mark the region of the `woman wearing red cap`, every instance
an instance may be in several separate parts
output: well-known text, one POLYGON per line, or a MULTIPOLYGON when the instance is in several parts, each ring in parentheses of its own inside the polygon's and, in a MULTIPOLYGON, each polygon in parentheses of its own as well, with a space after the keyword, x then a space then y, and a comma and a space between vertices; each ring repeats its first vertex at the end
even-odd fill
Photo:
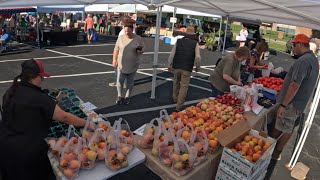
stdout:
POLYGON ((85 120, 63 111, 40 87, 45 77, 49 77, 49 74, 45 72, 40 61, 31 59, 23 62, 21 66, 22 70, 21 74, 14 78, 13 83, 3 96, 3 105, 2 120, 0 123, 0 173, 3 180, 40 180, 56 179, 54 175, 47 155, 48 147, 44 140, 47 136, 49 127, 53 119, 67 124, 71 124, 77 126, 85 126, 85 120))

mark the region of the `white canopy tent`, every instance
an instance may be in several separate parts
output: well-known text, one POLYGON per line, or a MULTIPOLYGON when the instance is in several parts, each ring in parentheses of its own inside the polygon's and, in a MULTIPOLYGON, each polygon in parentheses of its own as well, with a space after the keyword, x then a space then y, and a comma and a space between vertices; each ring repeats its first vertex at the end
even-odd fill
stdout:
POLYGON ((85 7, 83 6, 85 5, 69 5, 65 6, 37 6, 36 8, 38 13, 43 13, 60 12, 83 12, 85 7))

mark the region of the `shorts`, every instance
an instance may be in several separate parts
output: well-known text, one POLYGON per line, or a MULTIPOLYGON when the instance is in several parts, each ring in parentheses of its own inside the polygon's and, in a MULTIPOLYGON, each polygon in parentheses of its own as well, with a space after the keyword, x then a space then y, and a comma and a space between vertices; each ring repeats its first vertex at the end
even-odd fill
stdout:
POLYGON ((91 28, 87 30, 87 34, 89 35, 93 35, 93 33, 94 29, 92 28, 91 28))
POLYGON ((283 119, 276 118, 275 128, 280 131, 287 133, 292 133, 293 129, 295 128, 296 122, 297 120, 301 120, 300 118, 302 117, 302 113, 299 112, 293 105, 294 104, 290 104, 285 108, 284 112, 283 119))

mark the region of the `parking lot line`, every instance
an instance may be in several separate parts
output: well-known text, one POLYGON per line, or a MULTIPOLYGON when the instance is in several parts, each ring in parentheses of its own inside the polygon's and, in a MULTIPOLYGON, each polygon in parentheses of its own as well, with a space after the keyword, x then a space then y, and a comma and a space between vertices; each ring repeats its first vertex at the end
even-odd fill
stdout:
POLYGON ((106 44, 92 44, 88 45, 90 44, 78 45, 64 46, 67 47, 93 47, 104 46, 108 46, 113 45, 114 47, 115 44, 106 43, 108 44, 104 43, 106 44))
MULTIPOLYGON (((66 58, 71 56, 57 56, 53 57, 47 57, 33 58, 38 60, 49 59, 53 59, 66 58)), ((22 61, 29 60, 32 58, 27 58, 23 59, 19 59, 7 60, 1 60, 0 63, 7 62, 11 62, 22 61)))
MULTIPOLYGON (((80 59, 86 60, 88 61, 97 63, 102 64, 109 66, 112 66, 113 68, 112 64, 107 63, 99 61, 94 60, 87 58, 79 56, 69 54, 53 50, 47 49, 46 49, 47 51, 63 55, 74 57, 80 59)), ((211 92, 212 90, 210 89, 198 86, 197 85, 189 84, 189 86, 204 90, 209 91, 211 92)), ((173 81, 173 80, 169 78, 165 78, 160 76, 157 76, 158 78, 169 81, 173 81)), ((151 74, 142 72, 138 70, 137 73, 143 74, 149 76, 154 76, 151 74)), ((202 73, 206 75, 208 74, 202 73)))
MULTIPOLYGON (((116 72, 114 71, 108 71, 104 72, 100 72, 88 73, 72 74, 66 75, 62 75, 50 76, 50 78, 56 78, 71 77, 86 76, 95 75, 108 74, 112 74, 116 72)), ((0 81, 0 84, 10 83, 14 81, 11 80, 6 80, 8 81, 0 81)))
MULTIPOLYGON (((175 104, 170 104, 172 105, 156 106, 158 107, 147 108, 139 109, 127 111, 116 112, 112 113, 104 114, 102 115, 104 116, 108 118, 108 117, 121 116, 125 115, 138 113, 145 112, 154 111, 163 109, 174 108, 175 106, 175 104)), ((194 100, 185 102, 184 105, 188 105, 197 103, 203 99, 197 99, 199 100, 194 100)))

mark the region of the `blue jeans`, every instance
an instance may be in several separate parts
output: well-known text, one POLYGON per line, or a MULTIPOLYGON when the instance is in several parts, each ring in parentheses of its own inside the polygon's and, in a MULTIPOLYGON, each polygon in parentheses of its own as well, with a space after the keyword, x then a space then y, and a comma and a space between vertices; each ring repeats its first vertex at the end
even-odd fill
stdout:
POLYGON ((215 88, 211 83, 212 95, 212 97, 217 97, 219 95, 223 95, 224 93, 215 88))

